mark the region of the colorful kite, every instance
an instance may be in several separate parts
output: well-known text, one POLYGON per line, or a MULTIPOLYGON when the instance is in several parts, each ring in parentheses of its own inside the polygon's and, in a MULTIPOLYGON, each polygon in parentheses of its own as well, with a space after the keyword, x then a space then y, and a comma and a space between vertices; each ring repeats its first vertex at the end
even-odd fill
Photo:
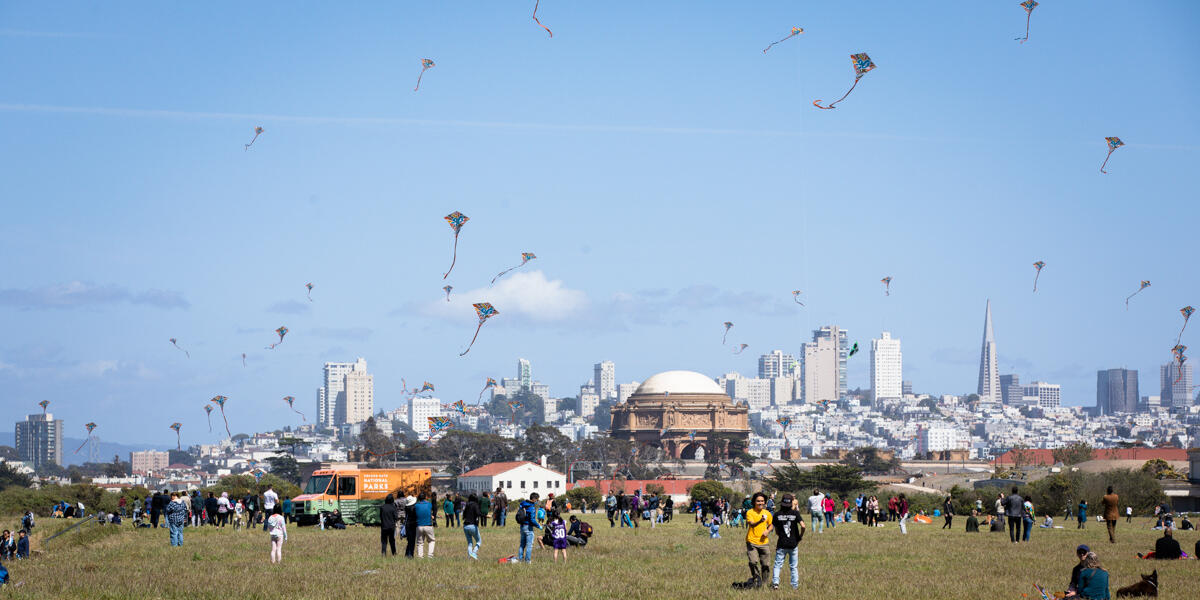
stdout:
POLYGON ((1025 0, 1018 5, 1022 6, 1027 14, 1027 25, 1025 37, 1014 38, 1015 40, 1019 40, 1022 44, 1028 40, 1030 20, 1032 11, 1040 4, 1034 0, 1025 0))
POLYGON ((1121 138, 1113 136, 1115 137, 1105 137, 1108 149, 1108 152, 1104 161, 1100 169, 1102 173, 1106 174, 1105 167, 1111 154, 1118 148, 1124 145, 1124 142, 1119 139, 1121 138))
POLYGON ((185 352, 185 356, 187 356, 190 360, 190 353, 186 350, 178 346, 176 338, 169 338, 170 343, 171 343, 178 349, 185 352))
POLYGON ((804 33, 803 28, 799 27, 792 27, 790 34, 778 41, 770 43, 763 51, 764 54, 769 50, 775 45, 796 36, 804 33))
POLYGON ((464 402, 461 399, 457 401, 447 406, 463 415, 466 415, 466 407, 464 402))
POLYGON ((427 391, 433 392, 435 389, 434 385, 427 381, 425 381, 420 389, 413 392, 414 397, 415 396, 427 391))
POLYGON ((481 401, 482 395, 485 392, 490 388, 498 387, 498 382, 494 379, 489 377, 486 381, 485 385, 479 394, 477 401, 478 404, 481 401))
POLYGON ((1043 261, 1038 261, 1032 264, 1036 269, 1035 280, 1033 290, 1035 293, 1037 290, 1038 279, 1040 278, 1040 273, 1045 266, 1046 263, 1043 261))
POLYGON ((259 126, 255 126, 254 135, 250 143, 244 145, 246 151, 256 141, 257 137, 263 133, 264 131, 263 127, 259 126))
POLYGON ((777 417, 776 422, 785 430, 789 428, 791 421, 791 417, 787 416, 782 416, 778 418, 777 417))
POLYGON ((1181 315, 1184 317, 1184 324, 1177 339, 1177 344, 1181 341, 1182 335, 1190 318, 1195 311, 1194 307, 1189 305, 1182 308, 1180 310, 1181 315))
POLYGON ((306 418, 304 414, 294 408, 294 404, 295 398, 291 396, 286 396, 282 399, 290 406, 291 410, 302 417, 302 421, 306 422, 306 418))
POLYGON ((208 404, 204 405, 204 409, 208 418, 208 423, 210 432, 212 431, 211 420, 211 412, 213 411, 213 407, 208 404))
POLYGON ((47 408, 50 403, 48 400, 43 400, 37 403, 42 408, 43 412, 43 414, 47 414, 46 413, 47 408))
POLYGON ((795 302, 800 305, 804 307, 804 303, 799 300, 799 297, 803 292, 799 290, 793 290, 792 293, 795 302))
POLYGON ((422 69, 419 75, 417 83, 414 88, 414 92, 418 91, 421 80, 425 71, 435 66, 435 64, 433 60, 426 58, 421 59, 422 69))
POLYGON ((691 430, 688 435, 690 441, 694 441, 696 436, 696 432, 695 430, 691 430))
POLYGON ((725 329, 722 340, 722 345, 725 345, 727 337, 728 331, 735 325, 731 322, 728 321, 723 323, 725 329))
POLYGON ((537 258, 535 254, 531 252, 521 252, 522 262, 518 265, 504 270, 495 276, 491 281, 490 285, 495 283, 496 280, 507 273, 515 269, 525 265, 529 261, 537 258))
POLYGON ((171 429, 175 431, 177 435, 177 450, 181 450, 181 440, 180 435, 181 423, 177 422, 173 422, 169 427, 171 429))
POLYGON ((552 38, 553 34, 550 29, 541 23, 538 19, 536 14, 539 6, 540 0, 535 0, 535 8, 533 12, 533 20, 548 33, 550 38, 552 38))
POLYGON ((748 349, 748 344, 742 343, 743 344, 739 344, 737 350, 733 351, 732 353, 736 355, 742 353, 747 347, 748 349))
POLYGON ((892 276, 887 276, 880 280, 885 286, 885 295, 890 296, 890 283, 892 280, 892 276))
POLYGON ((92 432, 97 426, 97 424, 93 422, 85 423, 85 427, 87 431, 87 437, 81 445, 76 449, 75 454, 76 454, 86 445, 93 440, 92 432))
POLYGON ((446 429, 453 427, 453 422, 448 417, 439 416, 435 417, 427 417, 429 430, 431 438, 446 429))
POLYGON ((225 404, 228 400, 227 396, 219 395, 212 398, 210 401, 218 406, 225 424, 227 432, 227 436, 231 438, 232 435, 229 429, 227 418, 224 412, 224 408, 225 404))
POLYGON ((848 353, 848 358, 853 356, 859 351, 859 347, 857 342, 854 342, 848 353))
POLYGON ((477 329, 468 347, 460 356, 463 356, 469 352, 473 345, 483 324, 490 318, 497 315, 498 311, 489 303, 483 302, 472 304, 479 318, 477 329))
POLYGON ((284 337, 288 332, 288 330, 285 326, 281 326, 275 330, 279 337, 279 342, 272 344, 265 348, 270 350, 273 349, 279 345, 282 344, 284 337))
POLYGON ((243 366, 244 367, 246 367, 246 360, 247 356, 246 353, 242 353, 241 358, 242 356, 243 366))
POLYGON ((525 407, 525 403, 518 400, 508 400, 508 409, 512 411, 514 419, 517 415, 517 409, 525 407))
POLYGON ((1151 286, 1151 282, 1148 280, 1141 280, 1139 290, 1128 296, 1126 300, 1126 306, 1128 310, 1129 300, 1135 296, 1143 290, 1151 286))
POLYGON ((311 292, 314 287, 314 285, 310 282, 305 285, 307 292, 307 297, 310 301, 311 303, 312 299, 311 296, 311 292))
POLYGON ((458 236, 463 226, 470 218, 458 211, 456 211, 444 217, 454 232, 454 242, 452 260, 449 270, 444 274, 443 279, 446 279, 455 266, 456 260, 456 253, 458 236))
POLYGON ((1182 368, 1187 359, 1184 353, 1188 347, 1184 345, 1178 344, 1171 350, 1177 363, 1177 377, 1173 384, 1173 385, 1178 384, 1182 377, 1183 372, 1182 368))
POLYGON ((842 97, 826 106, 820 106, 821 99, 812 101, 814 106, 821 109, 832 109, 852 92, 861 78, 868 72, 874 69, 876 66, 866 53, 857 53, 851 55, 852 62, 856 76, 853 85, 842 97))
POLYGON ((446 301, 450 303, 450 294, 453 288, 453 286, 449 285, 447 285, 442 288, 445 291, 446 295, 446 301))

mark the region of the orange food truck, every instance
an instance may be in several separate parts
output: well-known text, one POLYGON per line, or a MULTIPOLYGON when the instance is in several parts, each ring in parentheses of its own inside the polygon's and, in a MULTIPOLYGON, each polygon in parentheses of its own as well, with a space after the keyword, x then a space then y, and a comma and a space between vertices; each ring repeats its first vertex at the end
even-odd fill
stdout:
POLYGON ((428 493, 431 489, 431 469, 360 469, 356 467, 339 467, 314 471, 301 495, 294 498, 296 519, 301 526, 318 523, 320 514, 339 510, 343 520, 348 524, 359 523, 371 525, 379 524, 379 507, 390 492, 398 499, 424 491, 428 493))

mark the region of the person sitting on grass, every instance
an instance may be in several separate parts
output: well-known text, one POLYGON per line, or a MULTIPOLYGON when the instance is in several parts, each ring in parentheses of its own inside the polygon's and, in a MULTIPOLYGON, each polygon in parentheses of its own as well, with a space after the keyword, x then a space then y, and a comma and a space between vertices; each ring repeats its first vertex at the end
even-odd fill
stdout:
POLYGON ((326 519, 326 526, 330 528, 342 530, 346 529, 346 525, 340 513, 340 510, 335 509, 335 511, 326 519))
POLYGON ((1053 519, 1049 513, 1047 513, 1044 518, 1043 523, 1038 528, 1052 528, 1054 527, 1053 523, 1053 519))
POLYGON ((1173 538, 1173 530, 1169 527, 1164 527, 1163 532, 1163 536, 1156 541, 1155 550, 1146 554, 1138 553, 1139 558, 1149 559, 1172 560, 1181 558, 1183 553, 1179 542, 1173 538))
POLYGON ((567 535, 567 539, 570 544, 578 546, 586 546, 593 532, 592 527, 587 523, 578 519, 579 518, 573 515, 570 518, 570 526, 567 535))
POLYGON ((1076 598, 1082 600, 1107 600, 1111 598, 1109 590, 1109 573, 1103 569, 1097 555, 1089 550, 1082 559, 1076 588, 1073 593, 1068 592, 1066 598, 1076 598))
POLYGON ((720 531, 720 527, 721 523, 719 516, 714 515, 708 526, 710 534, 710 539, 721 539, 720 531))
POLYGON ((1077 597, 1078 591, 1078 585, 1079 575, 1084 567, 1085 559, 1091 549, 1086 545, 1079 545, 1076 550, 1076 554, 1078 562, 1073 568, 1070 577, 1065 597, 1077 597))
POLYGON ((979 532, 978 510, 972 509, 971 513, 968 517, 966 521, 966 532, 979 532))
POLYGON ((1187 516, 1183 516, 1179 529, 1182 530, 1193 530, 1194 526, 1187 516))
POLYGON ((18 538, 16 544, 16 557, 19 559, 24 559, 29 557, 30 553, 30 541, 28 536, 24 530, 18 531, 18 538))
POLYGON ((0 534, 0 559, 6 560, 14 557, 16 552, 15 539, 11 534, 9 530, 4 530, 2 534, 0 534))

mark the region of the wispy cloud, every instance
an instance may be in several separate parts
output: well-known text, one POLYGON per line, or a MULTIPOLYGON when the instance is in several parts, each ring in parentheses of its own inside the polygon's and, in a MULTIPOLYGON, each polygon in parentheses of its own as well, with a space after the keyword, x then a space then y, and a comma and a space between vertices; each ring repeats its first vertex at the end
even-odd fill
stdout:
POLYGON ((17 288, 0 289, 0 305, 12 306, 24 309, 65 309, 126 303, 148 305, 166 309, 188 308, 191 304, 177 292, 153 289, 139 292, 133 292, 122 287, 110 284, 99 285, 87 282, 72 281, 68 283, 21 289, 17 288))
POLYGON ((590 303, 584 292, 568 288, 562 280, 548 280, 542 271, 527 271, 509 274, 491 287, 483 287, 461 292, 456 291, 451 294, 451 301, 439 300, 432 301, 418 307, 417 311, 424 315, 456 320, 473 319, 475 314, 471 304, 478 302, 491 302, 499 312, 499 318, 507 317, 506 321, 516 320, 529 323, 541 324, 563 322, 580 315, 590 303))
POLYGON ((281 314, 303 314, 308 313, 311 309, 308 303, 305 303, 294 300, 287 300, 278 302, 268 307, 266 311, 281 314))

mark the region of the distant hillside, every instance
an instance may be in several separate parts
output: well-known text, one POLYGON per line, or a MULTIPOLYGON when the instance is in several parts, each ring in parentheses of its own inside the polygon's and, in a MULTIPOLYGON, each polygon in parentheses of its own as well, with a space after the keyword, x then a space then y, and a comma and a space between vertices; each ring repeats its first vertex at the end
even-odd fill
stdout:
MULTIPOLYGON (((106 442, 102 439, 98 445, 98 456, 100 462, 111 462, 113 455, 119 455, 123 461, 128 461, 130 452, 150 449, 159 450, 165 450, 169 448, 162 448, 149 445, 132 445, 106 442)), ((89 449, 85 447, 76 454, 72 453, 84 442, 84 438, 63 437, 63 458, 64 466, 81 464, 88 461, 89 449)), ((14 446, 15 442, 15 432, 0 432, 0 445, 14 446)))

